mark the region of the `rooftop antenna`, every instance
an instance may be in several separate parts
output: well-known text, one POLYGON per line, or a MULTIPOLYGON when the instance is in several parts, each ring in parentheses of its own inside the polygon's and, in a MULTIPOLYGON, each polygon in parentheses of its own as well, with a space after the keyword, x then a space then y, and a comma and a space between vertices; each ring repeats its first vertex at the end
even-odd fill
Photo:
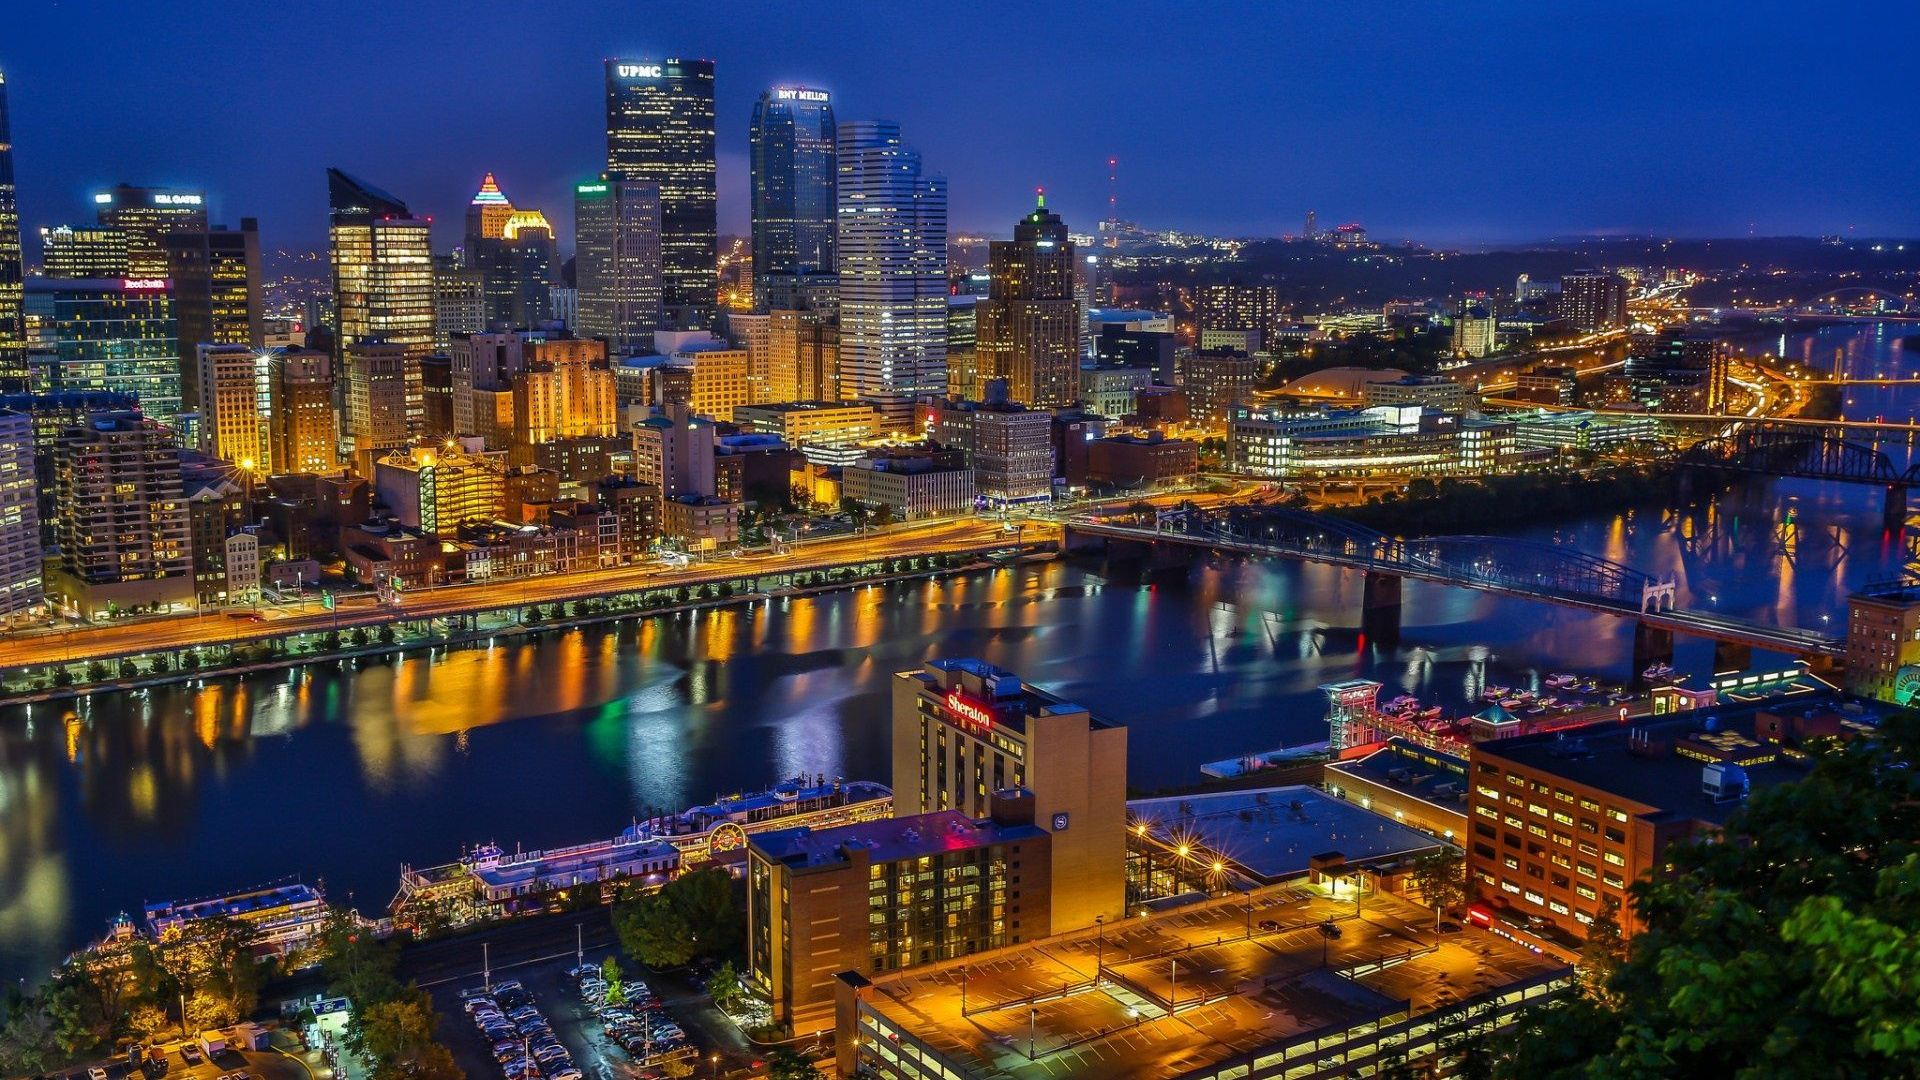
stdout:
POLYGON ((1110 225, 1118 224, 1117 207, 1117 158, 1110 158, 1107 163, 1109 171, 1108 215, 1107 220, 1110 225))

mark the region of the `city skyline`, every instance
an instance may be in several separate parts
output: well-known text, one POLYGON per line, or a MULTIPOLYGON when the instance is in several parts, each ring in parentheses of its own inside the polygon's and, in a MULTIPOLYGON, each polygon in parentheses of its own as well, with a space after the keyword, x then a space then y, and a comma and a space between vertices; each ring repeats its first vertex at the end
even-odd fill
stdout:
MULTIPOLYGON (((1018 13, 985 11, 963 36, 944 27, 891 27, 859 4, 798 24, 770 5, 719 14, 688 7, 644 26, 622 26, 591 10, 550 14, 532 77, 487 87, 484 110, 460 72, 460 39, 422 54, 403 31, 373 39, 345 32, 357 8, 334 9, 313 25, 267 11, 240 29, 202 25, 211 9, 188 5, 101 21, 69 9, 38 7, 19 20, 22 41, 86 33, 100 49, 0 54, 12 94, 26 228, 82 221, 90 193, 121 181, 207 189, 216 218, 260 217, 266 247, 317 248, 325 235, 319 169, 328 163, 377 177, 437 218, 439 244, 458 234, 458 214, 480 176, 492 170, 523 203, 557 215, 599 160, 598 60, 616 56, 704 56, 717 62, 720 231, 747 233, 748 129, 753 101, 770 85, 815 85, 833 93, 842 119, 892 119, 914 132, 930 168, 951 177, 956 232, 990 232, 1044 185, 1072 229, 1088 232, 1106 212, 1106 159, 1119 159, 1119 214, 1151 226, 1247 236, 1296 232, 1309 208, 1327 225, 1360 219, 1378 236, 1452 244, 1626 231, 1681 235, 1920 234, 1920 219, 1899 190, 1915 122, 1871 89, 1893 59, 1863 54, 1811 81, 1755 78, 1813 53, 1835 33, 1778 4, 1721 26, 1727 7, 1598 14, 1491 7, 1475 13, 1397 13, 1392 22, 1298 11, 1265 28, 1247 10, 1217 9, 1162 26, 1137 19, 1150 9, 1057 6, 1036 35, 1018 13), (126 48, 268 49, 294 35, 329 70, 381 70, 380 80, 343 80, 324 101, 234 90, 165 74, 105 70, 126 48), (1793 133, 1833 122, 1881 136, 1878 155, 1782 157, 1793 133), (78 112, 93 118, 86 139, 62 137, 58 117, 78 112), (1153 41, 1148 64, 1121 46, 1132 33, 1153 41), (1722 33, 1739 48, 1705 50, 1694 44, 1722 33), (984 74, 974 40, 997 43, 984 74), (980 123, 993 115, 1022 115, 1017 126, 980 123), (1050 45, 1066 49, 1065 63, 1048 62, 1050 45)), ((451 6, 431 4, 381 14, 397 30, 432 28, 454 17, 451 6)), ((460 20, 487 25, 484 10, 462 6, 460 20)))

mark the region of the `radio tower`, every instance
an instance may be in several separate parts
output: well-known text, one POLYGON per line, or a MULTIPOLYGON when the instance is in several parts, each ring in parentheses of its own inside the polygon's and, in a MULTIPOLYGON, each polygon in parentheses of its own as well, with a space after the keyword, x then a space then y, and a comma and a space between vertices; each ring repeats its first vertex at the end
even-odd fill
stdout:
POLYGON ((1107 227, 1108 225, 1107 247, 1112 248, 1117 247, 1118 228, 1117 205, 1117 158, 1108 158, 1109 174, 1109 185, 1107 227))

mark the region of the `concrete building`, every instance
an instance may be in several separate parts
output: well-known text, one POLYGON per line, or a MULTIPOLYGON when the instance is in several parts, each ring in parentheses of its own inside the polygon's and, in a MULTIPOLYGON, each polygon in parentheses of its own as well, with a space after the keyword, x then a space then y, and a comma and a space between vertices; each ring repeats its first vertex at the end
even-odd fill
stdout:
POLYGON ((660 529, 663 536, 676 538, 683 542, 688 550, 711 550, 738 542, 739 504, 709 495, 686 494, 665 497, 661 502, 660 529))
POLYGON ((25 308, 29 321, 38 325, 40 347, 29 351, 33 388, 36 392, 105 391, 133 395, 146 417, 164 426, 173 426, 181 413, 194 411, 183 398, 183 374, 169 282, 164 277, 148 279, 29 280, 25 289, 25 308))
POLYGON ((376 459, 372 470, 375 495, 400 525, 432 537, 451 538, 463 523, 494 521, 505 513, 507 504, 505 452, 481 452, 477 440, 468 440, 464 447, 400 447, 376 459))
POLYGON ((1079 397, 1080 309, 1075 294, 1074 248, 1061 217, 1046 210, 1043 194, 1034 210, 1017 222, 1012 241, 992 241, 989 258, 990 293, 977 304, 976 378, 984 385, 994 380, 1005 380, 1012 401, 1035 407, 1059 409, 1069 406, 1079 397))
POLYGON ((576 278, 578 289, 577 333, 606 341, 612 357, 619 358, 651 351, 653 333, 663 322, 662 199, 659 184, 601 178, 575 186, 576 278))
POLYGON ((1498 320, 1492 311, 1480 304, 1465 305, 1454 319, 1452 333, 1452 350, 1456 356, 1477 359, 1490 355, 1498 349, 1498 320))
POLYGON ((1568 321, 1575 329, 1588 333, 1623 328, 1628 325, 1627 304, 1629 285, 1625 277, 1610 271, 1594 269, 1583 269, 1561 277, 1556 309, 1558 315, 1568 321))
POLYGON ((169 611, 190 606, 194 597, 188 511, 183 495, 179 449, 166 429, 136 412, 96 413, 63 431, 56 448, 55 533, 61 555, 47 583, 47 592, 64 607, 89 620, 139 610, 169 611))
POLYGON ((1087 456, 1086 482, 1128 489, 1137 489, 1192 479, 1198 472, 1198 444, 1188 440, 1166 438, 1158 431, 1143 435, 1119 435, 1096 439, 1086 444, 1087 456))
POLYGON ((1153 372, 1149 368, 1102 364, 1081 369, 1079 374, 1080 388, 1079 396, 1082 407, 1093 413, 1116 419, 1134 412, 1136 399, 1139 391, 1153 384, 1153 372))
POLYGON ((338 463, 339 428, 335 410, 335 394, 330 353, 294 347, 267 353, 269 406, 270 460, 275 471, 283 473, 319 473, 332 471, 338 463))
POLYGON ((727 316, 727 335, 730 342, 747 353, 746 374, 748 404, 760 404, 778 400, 771 395, 770 351, 771 316, 767 311, 757 312, 733 312, 727 316))
POLYGON ((35 461, 35 417, 25 412, 0 410, 0 623, 39 610, 44 598, 44 574, 35 461))
POLYGON ((817 311, 774 309, 768 316, 766 387, 765 403, 797 401, 836 401, 843 399, 840 363, 841 333, 836 317, 817 311))
POLYGON ((1550 943, 1574 946, 1603 907, 1617 905, 1617 920, 1628 935, 1642 928, 1626 893, 1636 879, 1659 871, 1667 845, 1717 833, 1752 791, 1801 779, 1811 765, 1803 747, 1812 738, 1857 736, 1871 730, 1867 714, 1845 712, 1830 701, 1804 700, 1773 705, 1729 706, 1479 743, 1473 747, 1467 853, 1470 891, 1478 896, 1476 921, 1490 920, 1505 932, 1525 937, 1529 928, 1550 943))
POLYGON ((1901 581, 1861 590, 1849 596, 1844 659, 1845 689, 1858 696, 1908 706, 1920 690, 1920 589, 1901 581))
POLYGON ((902 520, 971 513, 976 499, 973 471, 963 465, 940 463, 938 455, 903 453, 864 458, 842 469, 842 496, 867 505, 889 507, 896 520, 902 520))
POLYGON ((1050 834, 1036 823, 1033 794, 1022 791, 994 792, 990 814, 977 818, 953 809, 823 829, 796 828, 758 834, 748 838, 748 975, 773 998, 775 1019, 803 1027, 800 1018, 812 1016, 816 1026, 827 1026, 838 974, 851 971, 867 976, 908 969, 1046 937, 1050 931, 1050 834))
POLYGON ((634 479, 658 489, 663 499, 687 495, 710 496, 716 494, 715 469, 716 428, 711 420, 692 415, 682 406, 670 406, 643 419, 633 427, 634 479))
POLYGON ((1032 793, 1034 822, 1051 835, 1049 908, 1053 933, 1124 918, 1126 839, 1125 776, 1126 728, 1022 682, 1017 676, 975 659, 930 661, 923 669, 895 674, 892 717, 893 786, 897 814, 955 810, 974 818, 991 814, 991 793, 1017 787, 1032 793))
POLYGON ((262 351, 266 345, 261 274, 263 263, 256 219, 242 218, 239 230, 214 225, 211 229, 173 231, 164 237, 168 276, 171 281, 183 379, 183 399, 191 403, 199 400, 202 392, 197 383, 197 347, 203 344, 236 345, 262 351))
POLYGON ((271 370, 267 356, 249 345, 196 345, 194 359, 201 396, 197 406, 200 416, 201 450, 251 473, 283 471, 272 457, 271 420, 271 370))
POLYGON ((1361 388, 1362 402, 1365 407, 1414 405, 1454 413, 1462 413, 1479 407, 1478 396, 1469 385, 1441 376, 1424 376, 1408 375, 1389 381, 1363 383, 1361 388))
POLYGON ((742 407, 733 410, 732 420, 754 431, 775 435, 783 442, 804 452, 811 448, 818 450, 841 450, 875 438, 879 434, 880 416, 873 406, 859 402, 814 401, 794 401, 742 407))
POLYGON ((456 335, 483 333, 486 329, 484 282, 480 271, 460 265, 453 255, 436 255, 433 259, 433 280, 435 313, 433 347, 436 353, 448 352, 456 335))
POLYGON ((1268 347, 1270 331, 1282 324, 1284 314, 1276 286, 1235 282, 1199 286, 1195 293, 1196 336, 1203 350, 1208 347, 1204 336, 1210 331, 1251 332, 1255 335, 1247 344, 1229 343, 1250 353, 1262 351, 1268 347))
POLYGON ((656 335, 656 343, 671 364, 689 370, 691 378, 686 404, 694 414, 723 420, 731 418, 737 408, 751 404, 748 351, 703 331, 688 332, 663 332, 656 335))
POLYGON ((1352 410, 1325 409, 1302 416, 1280 408, 1238 409, 1228 427, 1228 468, 1251 475, 1274 478, 1433 475, 1484 475, 1510 469, 1518 459, 1514 423, 1467 417, 1411 405, 1352 410))
POLYGON ((1054 471, 1051 413, 1006 402, 1002 392, 983 402, 948 400, 931 407, 928 436, 936 445, 961 449, 974 473, 978 493, 996 501, 1013 502, 1042 499, 1050 496, 1054 471))
POLYGON ((522 347, 522 368, 511 375, 514 445, 537 446, 566 440, 587 438, 602 439, 616 437, 619 425, 614 376, 608 361, 605 343, 598 340, 552 339, 527 341, 522 347))
POLYGON ((405 445, 413 435, 415 413, 423 411, 420 371, 413 347, 372 338, 364 338, 345 349, 346 374, 344 440, 358 470, 368 474, 372 456, 382 451, 405 445))
MULTIPOLYGON (((247 526, 251 511, 249 486, 229 468, 188 465, 182 468, 183 497, 186 502, 196 604, 204 609, 243 601, 229 588, 228 540, 247 526)), ((252 586, 257 589, 258 573, 255 565, 252 586)), ((258 562, 256 545, 252 561, 258 562)), ((247 585, 242 577, 242 591, 247 585)))
POLYGON ((1396 737, 1360 758, 1331 761, 1325 766, 1323 780, 1329 794, 1357 803, 1362 807, 1455 845, 1464 845, 1468 827, 1467 789, 1469 784, 1466 760, 1396 737))
POLYGON ((1259 363, 1245 353, 1232 351, 1207 351, 1203 350, 1186 357, 1182 385, 1185 390, 1192 421, 1211 430, 1224 429, 1234 407, 1248 403, 1257 381, 1259 363))

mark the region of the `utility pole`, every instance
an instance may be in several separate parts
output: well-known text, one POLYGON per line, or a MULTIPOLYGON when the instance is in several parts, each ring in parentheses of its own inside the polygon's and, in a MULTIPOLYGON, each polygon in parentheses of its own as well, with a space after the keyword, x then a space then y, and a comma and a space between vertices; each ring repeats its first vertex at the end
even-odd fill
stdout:
POLYGON ((490 965, 490 948, 489 943, 483 942, 483 985, 487 991, 491 992, 490 965))

